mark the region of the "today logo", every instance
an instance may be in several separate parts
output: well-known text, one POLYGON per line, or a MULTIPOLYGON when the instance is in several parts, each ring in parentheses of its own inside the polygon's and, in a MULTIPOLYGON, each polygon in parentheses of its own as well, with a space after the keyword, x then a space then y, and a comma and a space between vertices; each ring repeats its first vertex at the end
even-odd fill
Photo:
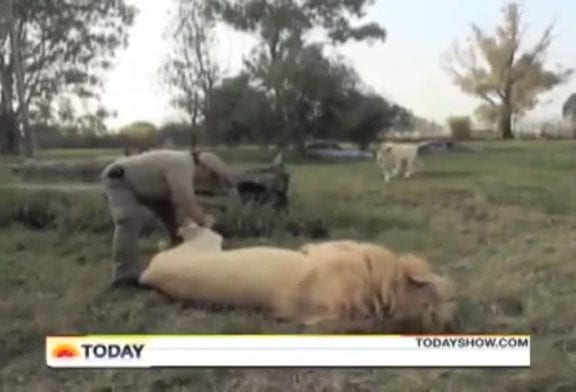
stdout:
POLYGON ((52 357, 60 359, 71 358, 75 358, 80 356, 80 352, 78 348, 74 345, 68 344, 60 344, 55 346, 52 350, 52 357))
POLYGON ((56 345, 52 350, 52 357, 59 359, 74 359, 82 357, 84 359, 140 359, 145 345, 143 344, 91 344, 87 343, 75 345, 67 343, 56 345))

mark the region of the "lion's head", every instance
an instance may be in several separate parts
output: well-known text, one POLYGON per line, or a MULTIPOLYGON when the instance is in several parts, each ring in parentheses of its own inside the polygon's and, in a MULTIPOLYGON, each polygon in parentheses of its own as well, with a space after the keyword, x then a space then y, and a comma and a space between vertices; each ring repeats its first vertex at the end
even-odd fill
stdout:
POLYGON ((308 256, 315 279, 309 280, 307 292, 316 292, 314 301, 321 301, 323 309, 331 309, 326 315, 314 319, 328 318, 348 323, 354 319, 371 325, 370 330, 392 333, 440 332, 450 329, 454 309, 453 298, 454 288, 450 281, 433 272, 425 259, 412 255, 404 255, 398 256, 384 247, 370 243, 345 240, 306 244, 300 250, 308 256))

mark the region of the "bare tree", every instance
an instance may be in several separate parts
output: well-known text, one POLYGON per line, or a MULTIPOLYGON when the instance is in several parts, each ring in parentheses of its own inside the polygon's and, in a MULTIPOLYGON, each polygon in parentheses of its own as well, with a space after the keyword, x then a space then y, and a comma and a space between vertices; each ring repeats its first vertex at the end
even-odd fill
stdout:
MULTIPOLYGON (((197 130, 202 121, 204 134, 210 134, 213 129, 213 114, 212 99, 215 85, 220 80, 222 73, 214 55, 215 36, 214 32, 215 24, 203 0, 177 0, 177 12, 167 34, 173 42, 173 49, 163 65, 164 81, 171 90, 173 95, 172 102, 175 107, 185 112, 189 117, 193 129, 197 130)), ((195 135, 192 135, 192 143, 195 144, 195 135)))
POLYGON ((476 113, 480 118, 497 125, 502 137, 506 139, 514 138, 512 121, 538 105, 538 96, 566 81, 572 75, 572 70, 550 70, 545 67, 548 50, 553 40, 553 23, 548 26, 534 45, 523 49, 525 29, 522 22, 523 15, 520 5, 514 1, 506 4, 502 10, 503 20, 492 36, 473 23, 471 41, 468 47, 462 48, 456 44, 453 48, 443 59, 443 66, 463 92, 481 99, 484 103, 477 108, 476 113))
POLYGON ((26 104, 24 80, 24 73, 21 55, 20 35, 16 33, 15 19, 13 13, 13 0, 4 0, 8 2, 6 7, 7 15, 8 32, 10 39, 10 45, 12 56, 12 62, 16 79, 17 92, 20 110, 19 112, 20 118, 20 123, 23 135, 23 152, 26 157, 33 157, 35 148, 35 141, 29 125, 28 105, 26 104))

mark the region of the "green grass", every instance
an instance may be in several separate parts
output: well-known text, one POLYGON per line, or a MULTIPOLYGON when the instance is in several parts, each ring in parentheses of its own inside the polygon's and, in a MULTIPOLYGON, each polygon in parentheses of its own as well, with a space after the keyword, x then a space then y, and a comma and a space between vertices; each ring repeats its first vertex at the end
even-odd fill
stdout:
MULTIPOLYGON (((576 144, 572 142, 512 142, 495 144, 485 143, 486 151, 478 154, 449 154, 424 157, 425 170, 411 179, 384 184, 374 162, 334 163, 288 162, 293 173, 291 214, 277 221, 263 213, 255 220, 267 236, 260 238, 251 237, 249 211, 221 218, 245 229, 243 238, 235 238, 226 246, 240 246, 261 243, 294 247, 307 240, 289 233, 290 224, 301 219, 321 219, 329 227, 331 238, 354 238, 378 242, 398 251, 409 251, 426 255, 437 268, 455 278, 463 295, 459 315, 462 331, 525 333, 533 334, 532 368, 523 370, 469 369, 318 369, 168 369, 149 371, 119 370, 54 371, 44 367, 43 336, 52 333, 269 333, 292 332, 294 327, 269 320, 261 313, 189 307, 151 292, 131 291, 110 293, 103 291, 109 279, 111 228, 101 196, 87 192, 21 191, 0 188, 0 390, 13 391, 394 391, 576 391, 576 335, 576 264, 573 259, 576 249, 576 181, 571 180, 576 166, 576 144)), ((248 150, 223 152, 228 160, 242 163, 267 161, 274 154, 248 150)), ((151 250, 159 237, 151 236, 144 243, 151 250)), ((0 172, 0 179, 9 186, 10 177, 0 172)), ((62 157, 62 152, 48 152, 45 156, 62 157)), ((86 156, 84 151, 75 151, 75 156, 86 156)))

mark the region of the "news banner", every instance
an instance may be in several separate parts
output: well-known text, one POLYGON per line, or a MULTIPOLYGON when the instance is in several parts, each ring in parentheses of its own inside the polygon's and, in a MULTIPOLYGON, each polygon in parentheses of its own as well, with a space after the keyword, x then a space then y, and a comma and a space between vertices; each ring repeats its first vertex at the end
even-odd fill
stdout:
POLYGON ((46 336, 46 362, 49 367, 58 368, 145 368, 168 367, 461 367, 530 367, 530 351, 531 340, 529 335, 86 335, 82 336, 46 336))

